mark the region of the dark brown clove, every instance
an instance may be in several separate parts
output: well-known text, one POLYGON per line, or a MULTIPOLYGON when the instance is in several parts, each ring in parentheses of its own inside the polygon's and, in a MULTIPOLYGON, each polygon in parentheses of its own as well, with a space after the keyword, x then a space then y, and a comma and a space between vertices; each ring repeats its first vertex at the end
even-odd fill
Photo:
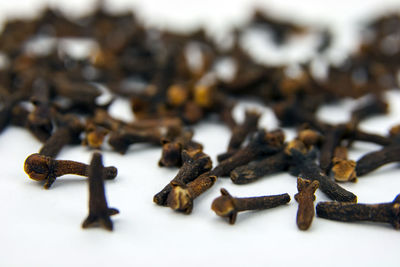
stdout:
POLYGON ((237 125, 236 127, 232 129, 232 135, 229 142, 227 151, 229 152, 233 150, 234 151, 238 150, 245 139, 248 135, 253 133, 257 130, 258 124, 259 118, 260 120, 261 115, 258 111, 254 110, 246 110, 245 114, 245 118, 242 124, 237 125))
POLYGON ((158 164, 161 166, 165 166, 169 167, 174 166, 178 166, 178 167, 182 165, 182 160, 181 155, 183 150, 199 150, 204 149, 202 145, 192 140, 193 135, 194 135, 193 131, 189 130, 185 130, 178 136, 171 141, 166 138, 161 140, 162 146, 162 154, 158 164))
POLYGON ((83 130, 83 126, 79 118, 73 114, 70 114, 59 117, 59 125, 57 129, 53 133, 46 141, 40 150, 39 154, 55 158, 64 146, 68 144, 80 144, 80 134, 83 130))
POLYGON ((296 220, 298 228, 301 230, 308 230, 311 225, 314 215, 315 215, 314 210, 314 204, 315 198, 314 194, 319 186, 319 182, 314 180, 313 182, 301 178, 297 178, 297 185, 298 193, 294 196, 295 200, 299 203, 296 220))
POLYGON ((111 215, 114 215, 119 213, 118 209, 108 207, 106 198, 105 194, 104 181, 104 169, 102 161, 102 155, 96 152, 93 155, 91 162, 89 166, 89 175, 88 179, 89 183, 89 214, 82 224, 82 228, 88 228, 95 225, 99 224, 109 231, 113 231, 113 224, 110 218, 111 215))
POLYGON ((392 146, 384 147, 383 149, 369 153, 360 158, 356 163, 355 171, 358 177, 365 175, 369 173, 386 164, 400 161, 400 145, 394 145, 392 146))
MULTIPOLYGON (((89 166, 85 164, 79 162, 67 160, 55 160, 50 157, 36 153, 31 155, 25 160, 24 165, 24 169, 31 179, 38 181, 45 181, 44 189, 49 189, 56 179, 57 177, 69 174, 71 174, 88 177, 89 173, 89 166)), ((114 167, 105 167, 104 170, 104 179, 114 179, 117 175, 117 169, 114 167)))
POLYGON ((279 130, 268 132, 264 130, 258 130, 254 135, 247 146, 242 148, 229 158, 221 162, 213 169, 212 173, 218 177, 225 176, 229 176, 230 172, 236 168, 243 165, 248 163, 253 160, 262 155, 274 154, 283 149, 284 136, 283 132, 279 130))
POLYGON ((153 197, 153 201, 158 205, 163 206, 167 206, 167 199, 172 189, 172 184, 176 184, 183 185, 188 183, 192 181, 197 177, 202 174, 212 169, 212 162, 209 156, 200 150, 196 151, 190 151, 182 150, 182 156, 183 164, 179 170, 179 171, 172 181, 153 197))
POLYGON ((300 152, 292 148, 291 153, 292 158, 291 163, 291 173, 296 176, 300 176, 301 178, 310 180, 314 181, 315 180, 319 182, 319 186, 320 190, 333 200, 347 202, 357 202, 357 196, 350 192, 346 190, 334 182, 328 177, 327 177, 317 164, 311 159, 309 155, 304 155, 300 152))
POLYGON ((264 159, 259 160, 251 162, 249 164, 237 167, 230 173, 230 177, 233 183, 238 184, 247 184, 255 181, 264 176, 284 171, 288 168, 289 164, 287 157, 283 151, 282 151, 272 155, 268 156, 264 159))
POLYGON ((321 202, 317 204, 316 208, 317 216, 326 219, 347 222, 364 221, 368 221, 384 223, 389 223, 396 229, 400 229, 400 195, 397 195, 393 202, 376 204, 359 204, 336 202, 321 202))
POLYGON ((217 179, 217 177, 208 172, 202 174, 194 180, 186 185, 184 184, 180 184, 176 182, 171 182, 172 190, 169 194, 167 200, 167 204, 171 209, 185 213, 190 214, 193 208, 193 200, 213 186, 217 179))
POLYGON ((221 191, 221 196, 214 200, 211 207, 214 212, 218 215, 222 217, 228 217, 230 224, 234 224, 236 220, 237 214, 238 212, 250 210, 261 210, 273 208, 282 205, 286 204, 290 201, 290 197, 287 193, 279 195, 242 198, 238 198, 232 197, 226 189, 222 188, 221 191))
POLYGON ((346 125, 339 125, 336 127, 331 129, 325 133, 325 137, 322 146, 320 150, 320 157, 319 162, 321 170, 326 174, 328 174, 330 170, 332 164, 332 160, 334 153, 336 147, 338 147, 345 134, 347 129, 346 125))
POLYGON ((228 146, 227 152, 220 154, 217 158, 219 162, 223 161, 233 155, 241 146, 244 141, 245 141, 246 137, 252 134, 257 130, 258 126, 258 122, 261 115, 258 111, 254 110, 246 110, 245 114, 245 118, 242 124, 237 124, 232 128, 232 132, 228 146))
POLYGON ((42 79, 37 79, 34 84, 33 93, 31 101, 34 106, 33 110, 28 116, 27 123, 27 127, 36 138, 42 142, 44 142, 51 136, 53 128, 53 115, 54 111, 50 104, 50 90, 49 85, 42 79))
POLYGON ((155 145, 160 145, 162 140, 163 136, 161 132, 158 128, 154 128, 143 130, 139 130, 124 128, 117 132, 111 133, 108 141, 112 148, 116 151, 124 155, 128 149, 132 144, 139 143, 147 143, 155 145))

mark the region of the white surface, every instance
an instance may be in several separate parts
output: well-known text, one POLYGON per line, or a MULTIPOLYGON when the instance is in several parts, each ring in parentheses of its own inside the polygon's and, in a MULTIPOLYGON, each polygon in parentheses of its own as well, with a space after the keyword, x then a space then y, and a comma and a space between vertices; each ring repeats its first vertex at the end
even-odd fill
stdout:
MULTIPOLYGON (((119 174, 115 181, 107 181, 106 188, 109 206, 120 209, 120 215, 113 216, 114 232, 110 233, 102 229, 82 230, 80 226, 87 214, 88 189, 84 178, 66 176, 58 179, 50 190, 44 190, 41 184, 29 179, 23 171, 23 162, 28 155, 37 151, 41 145, 25 129, 9 128, 0 137, 0 160, 1 164, 0 187, 0 205, 2 212, 0 223, 0 266, 205 266, 295 266, 384 266, 398 266, 398 251, 400 243, 400 232, 387 225, 336 222, 315 218, 309 232, 300 232, 295 223, 297 204, 293 199, 296 189, 296 179, 287 174, 276 175, 264 178, 252 184, 239 186, 224 178, 218 180, 215 186, 196 200, 193 213, 188 216, 154 205, 151 198, 173 178, 177 170, 156 167, 161 149, 134 145, 125 157, 107 150, 104 154, 105 164, 118 166, 119 174), (292 200, 287 206, 265 211, 239 214, 236 224, 232 226, 214 214, 210 208, 212 200, 218 196, 220 187, 226 187, 234 196, 251 196, 290 193, 292 200)), ((143 15, 169 25, 181 21, 207 22, 218 27, 226 23, 236 23, 245 16, 247 1, 189 1, 131 1, 143 15), (239 15, 236 22, 225 17, 239 15)), ((340 40, 345 40, 349 22, 358 20, 360 14, 367 14, 383 7, 382 1, 314 1, 306 0, 302 6, 290 1, 268 1, 264 6, 313 21, 320 20, 337 28, 341 35, 340 40)), ((390 202, 400 191, 400 168, 393 164, 360 179, 358 183, 342 185, 358 196, 359 202, 390 202)), ((210 122, 201 124, 195 128, 195 139, 204 144, 206 153, 210 154, 215 162, 216 154, 225 151, 229 136, 229 130, 221 125, 210 122)), ((369 120, 362 124, 363 129, 383 133, 392 125, 399 122, 400 111, 399 107, 400 95, 398 91, 387 94, 391 107, 390 115, 369 120)), ((8 1, 0 1, 2 16, 14 10, 31 11, 45 1, 8 1)), ((89 162, 92 153, 83 147, 69 147, 62 150, 58 158, 89 162)), ((324 118, 335 117, 339 120, 345 120, 352 103, 344 100, 343 105, 321 109, 319 115, 324 118)), ((265 112, 260 123, 270 130, 278 126, 269 108, 262 108, 265 112)), ((352 158, 356 159, 361 155, 378 147, 372 145, 356 143, 352 158)), ((235 116, 242 119, 244 107, 254 104, 244 102, 235 111, 235 116)), ((70 0, 64 5, 73 8, 80 7, 82 1, 70 0)), ((112 112, 129 111, 121 100, 112 112)), ((323 194, 317 191, 317 201, 328 200, 323 194)), ((128 1, 115 1, 119 7, 128 6, 128 1)))

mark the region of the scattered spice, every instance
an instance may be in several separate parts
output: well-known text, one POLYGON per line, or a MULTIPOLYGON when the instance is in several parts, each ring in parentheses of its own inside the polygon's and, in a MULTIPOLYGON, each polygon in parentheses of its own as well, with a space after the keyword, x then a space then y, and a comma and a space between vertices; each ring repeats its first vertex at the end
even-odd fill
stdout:
MULTIPOLYGON (((90 214, 83 227, 98 221, 111 231, 113 225, 108 216, 118 211, 107 207, 102 179, 114 179, 117 173, 114 167, 103 168, 100 154, 94 153, 91 166, 78 162, 55 159, 64 146, 82 144, 94 149, 103 149, 108 143, 117 153, 126 154, 132 144, 143 143, 163 147, 159 166, 180 167, 177 175, 163 190, 154 196, 154 202, 187 213, 191 212, 195 198, 213 185, 217 177, 229 176, 235 184, 247 184, 272 173, 288 171, 305 179, 298 182, 299 192, 295 197, 299 203, 298 226, 303 230, 310 226, 313 215, 314 192, 317 186, 330 198, 337 201, 357 202, 357 197, 328 178, 331 173, 337 182, 353 181, 387 163, 399 161, 400 126, 394 126, 387 137, 359 130, 360 123, 370 117, 387 113, 389 108, 383 96, 384 91, 398 86, 398 75, 400 50, 388 48, 386 44, 400 33, 400 15, 389 15, 377 19, 366 26, 372 34, 360 42, 360 49, 341 64, 328 66, 326 79, 314 79, 309 62, 299 65, 299 76, 291 77, 287 74, 288 66, 275 66, 258 64, 241 45, 242 36, 254 28, 269 32, 276 46, 284 45, 293 35, 317 32, 321 40, 316 50, 323 54, 335 40, 331 30, 303 26, 276 18, 257 10, 249 22, 233 31, 233 46, 223 51, 203 28, 184 34, 148 28, 141 24, 132 13, 109 14, 101 3, 96 10, 84 17, 72 21, 59 12, 47 8, 36 18, 7 21, 0 37, 0 50, 7 61, 0 74, 0 133, 9 125, 27 128, 43 145, 39 153, 30 155, 25 162, 24 169, 32 179, 45 182, 45 188, 49 188, 58 176, 66 174, 89 175, 90 199, 90 214), (203 145, 192 140, 194 133, 188 126, 213 118, 225 124, 232 132, 227 151, 217 157, 219 164, 212 170, 211 158, 203 152, 203 145), (243 123, 238 123, 233 117, 232 111, 240 97, 250 97, 272 107, 281 126, 299 126, 298 137, 284 144, 285 135, 282 130, 268 131, 257 126, 261 113, 247 109, 243 123), (28 53, 26 48, 30 41, 41 37, 60 38, 89 38, 98 44, 87 57, 76 59, 54 47, 42 54, 28 53), (316 114, 321 105, 335 102, 344 98, 357 98, 367 96, 366 101, 354 109, 348 122, 334 125, 319 119, 316 114), (129 100, 135 120, 127 122, 111 117, 108 108, 119 97, 129 100), (380 150, 366 154, 356 162, 348 159, 347 150, 357 141, 371 142, 383 146, 380 150), (222 59, 233 60, 236 71, 231 79, 221 79, 214 68, 222 59), (186 55, 187 50, 195 46, 200 56, 198 67, 193 67, 186 55), (104 91, 112 95, 107 101, 99 101, 104 91), (319 154, 319 165, 314 161, 319 154)), ((223 196, 214 201, 213 209, 234 222, 238 211, 249 209, 262 209, 289 202, 289 195, 242 199, 233 198, 223 189, 223 196)), ((352 204, 336 203, 333 207, 353 207, 352 204)), ((363 208, 360 217, 365 218, 368 208, 363 208)), ((338 217, 346 214, 338 212, 338 217)))

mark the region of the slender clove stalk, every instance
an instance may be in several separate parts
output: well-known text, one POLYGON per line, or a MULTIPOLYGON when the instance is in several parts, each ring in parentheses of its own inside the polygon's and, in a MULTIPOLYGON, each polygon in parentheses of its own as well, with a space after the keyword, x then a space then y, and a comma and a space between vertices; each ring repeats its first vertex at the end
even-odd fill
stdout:
POLYGON ((365 155, 357 161, 355 171, 358 177, 365 175, 374 170, 386 164, 400 161, 400 145, 392 145, 394 146, 389 146, 377 151, 369 153, 365 155))
POLYGON ((194 180, 186 185, 184 184, 179 184, 175 182, 171 182, 172 190, 169 194, 167 200, 167 206, 174 210, 183 212, 187 214, 190 214, 193 208, 193 200, 213 186, 217 179, 217 177, 208 172, 202 174, 194 180))
POLYGON ((102 161, 102 155, 96 152, 93 155, 89 168, 89 214, 82 224, 82 228, 88 228, 97 224, 99 224, 109 231, 113 231, 113 224, 110 218, 111 215, 114 215, 119 213, 118 209, 108 207, 106 198, 105 194, 104 181, 103 179, 104 175, 104 167, 102 161))
POLYGON ((400 229, 400 195, 397 195, 393 202, 376 204, 358 204, 335 202, 321 202, 317 204, 316 208, 317 216, 326 219, 346 222, 363 221, 368 221, 385 223, 389 223, 396 229, 400 229))
POLYGON ((192 181, 197 177, 202 174, 212 169, 212 162, 209 156, 204 153, 200 150, 196 151, 190 151, 182 150, 182 156, 183 164, 179 170, 179 171, 172 181, 153 197, 153 201, 158 205, 162 206, 166 206, 167 202, 168 196, 173 188, 171 184, 186 184, 192 181))
POLYGON ((236 198, 232 197, 226 189, 222 188, 221 193, 222 195, 214 200, 211 207, 214 212, 218 215, 222 217, 229 217, 229 224, 234 224, 236 220, 238 212, 250 210, 261 210, 273 208, 290 202, 290 197, 287 193, 279 195, 242 198, 236 198))
MULTIPOLYGON (((29 156, 25 161, 24 165, 24 169, 31 179, 38 181, 46 181, 44 187, 45 189, 49 189, 56 179, 57 177, 62 176, 67 174, 71 174, 88 177, 89 173, 89 165, 82 163, 74 161, 66 160, 54 160, 53 158, 36 153, 29 156)), ((114 166, 103 168, 104 174, 104 179, 114 179, 117 175, 117 170, 114 166)))
POLYGON ((314 215, 315 215, 314 210, 315 192, 319 186, 319 181, 311 181, 299 178, 297 180, 297 185, 298 193, 294 196, 295 200, 299 203, 296 220, 298 228, 301 230, 308 230, 311 225, 314 215))
POLYGON ((323 172, 320 168, 312 159, 298 151, 292 148, 291 152, 292 158, 291 167, 291 171, 293 175, 300 176, 305 179, 316 180, 320 183, 319 187, 327 196, 333 200, 347 202, 357 202, 357 196, 350 192, 346 190, 333 181, 326 175, 323 172))
POLYGON ((249 164, 237 167, 230 173, 230 177, 233 183, 238 184, 247 184, 255 181, 264 176, 277 173, 286 170, 289 166, 289 162, 287 161, 287 157, 283 151, 276 154, 268 156, 264 159, 256 161, 250 162, 249 164))

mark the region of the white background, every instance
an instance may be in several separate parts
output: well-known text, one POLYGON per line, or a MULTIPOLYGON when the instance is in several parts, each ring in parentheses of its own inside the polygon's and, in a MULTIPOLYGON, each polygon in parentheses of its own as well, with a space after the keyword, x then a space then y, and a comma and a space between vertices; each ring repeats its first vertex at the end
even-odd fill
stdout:
MULTIPOLYGON (((177 170, 156 167, 161 149, 135 145, 125 156, 109 151, 104 152, 104 164, 118 166, 119 176, 113 181, 107 181, 106 188, 109 205, 120 210, 120 214, 113 217, 114 229, 112 233, 99 229, 82 230, 80 225, 87 215, 88 192, 85 178, 66 176, 58 179, 50 190, 44 190, 41 184, 29 179, 23 171, 23 162, 28 155, 38 151, 41 145, 26 130, 10 127, 0 137, 0 206, 2 213, 0 221, 0 266, 202 266, 206 264, 210 266, 307 266, 323 265, 328 266, 398 266, 398 253, 400 246, 400 232, 395 230, 389 225, 336 222, 315 218, 310 229, 304 232, 298 230, 295 221, 297 205, 292 196, 297 192, 295 177, 285 174, 266 177, 252 184, 239 186, 224 178, 218 180, 215 186, 197 199, 192 214, 188 216, 154 205, 151 198, 173 178, 177 170), (218 196, 220 187, 225 187, 235 196, 250 196, 289 193, 293 199, 287 206, 265 211, 239 214, 236 224, 232 226, 214 214, 210 208, 212 200, 218 196)), ((256 1, 127 1, 113 1, 112 8, 122 10, 135 7, 141 18, 146 20, 148 24, 181 29, 203 24, 215 34, 226 31, 227 27, 241 23, 249 17, 251 8, 256 1)), ((330 25, 338 35, 335 50, 326 57, 331 60, 338 60, 343 53, 354 48, 354 31, 365 16, 397 5, 396 10, 400 7, 399 1, 275 1, 258 1, 259 5, 274 13, 313 25, 330 25)), ((355 184, 342 185, 357 195, 360 203, 391 202, 400 191, 400 170, 395 163, 362 178, 355 184)), ((59 1, 7 1, 0 1, 0 20, 17 15, 28 15, 39 11, 46 2, 62 7, 76 15, 86 12, 94 2, 77 0, 59 1)), ((214 163, 217 154, 225 151, 229 137, 229 130, 222 125, 211 122, 203 122, 195 128, 195 140, 204 144, 205 152, 212 156, 214 163)), ((385 134, 390 126, 399 122, 400 110, 400 92, 393 91, 386 94, 391 106, 390 115, 368 120, 362 124, 362 129, 385 134)), ((347 120, 355 101, 345 100, 340 105, 325 107, 318 112, 322 118, 340 122, 347 120)), ((277 128, 277 122, 270 109, 251 103, 245 102, 234 110, 235 118, 242 119, 245 106, 255 106, 264 112, 260 125, 269 129, 277 128)), ((82 147, 68 147, 63 149, 58 158, 89 162, 92 152, 82 147)), ((379 148, 374 145, 356 143, 351 156, 354 160, 367 152, 379 148)), ((128 104, 120 99, 111 111, 122 117, 131 117, 128 104)), ((298 59, 309 56, 311 52, 290 52, 282 49, 283 60, 298 59)), ((328 200, 323 194, 317 191, 317 201, 328 200)), ((287 130, 289 138, 293 137, 293 132, 287 130)))

